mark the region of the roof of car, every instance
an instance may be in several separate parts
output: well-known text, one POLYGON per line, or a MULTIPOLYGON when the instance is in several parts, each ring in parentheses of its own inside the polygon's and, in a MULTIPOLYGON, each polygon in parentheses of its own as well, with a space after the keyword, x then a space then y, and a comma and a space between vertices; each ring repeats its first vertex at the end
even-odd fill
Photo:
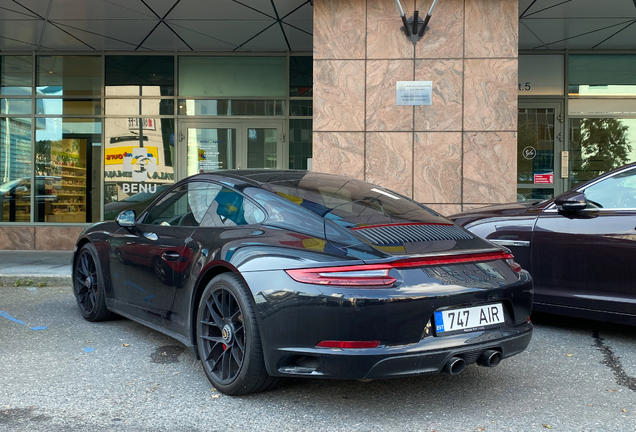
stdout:
POLYGON ((260 185, 277 182, 292 181, 299 180, 309 175, 313 177, 342 177, 332 174, 311 172, 303 170, 258 169, 242 169, 240 170, 218 170, 211 172, 198 174, 192 177, 198 176, 212 178, 224 177, 239 180, 256 185, 260 185))

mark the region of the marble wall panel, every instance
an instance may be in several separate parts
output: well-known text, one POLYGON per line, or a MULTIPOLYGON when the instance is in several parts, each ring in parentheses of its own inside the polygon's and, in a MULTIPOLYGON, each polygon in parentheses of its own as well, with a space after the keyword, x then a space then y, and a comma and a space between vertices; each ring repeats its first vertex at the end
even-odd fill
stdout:
POLYGON ((439 132, 423 133, 419 132, 415 134, 414 146, 414 200, 425 203, 461 203, 462 159, 462 132, 439 132))
POLYGON ((432 106, 415 106, 415 131, 462 131, 462 112, 463 60, 417 60, 415 64, 415 81, 433 81, 432 106))
POLYGON ((518 64, 517 59, 465 59, 464 64, 464 131, 479 131, 498 130, 517 131, 517 110, 518 64))
POLYGON ((83 228, 79 227, 39 226, 35 228, 35 250, 73 250, 75 244, 83 228))
POLYGON ((412 198, 412 187, 413 177, 412 172, 413 150, 413 134, 408 132, 369 132, 366 136, 366 156, 367 160, 365 172, 366 181, 377 184, 412 198))
POLYGON ((486 203, 503 203, 516 201, 517 151, 517 132, 465 132, 464 136, 463 165, 463 203, 473 204, 486 203))
POLYGON ((35 247, 34 227, 16 226, 4 226, 0 228, 0 250, 33 250, 35 247))
POLYGON ((314 53, 314 59, 365 59, 366 35, 364 31, 365 25, 366 0, 315 0, 313 8, 314 20, 313 49, 314 53))
POLYGON ((460 207, 462 207, 462 212, 464 212, 480 208, 487 206, 484 204, 464 204, 460 207))
MULTIPOLYGON (((463 58, 464 14, 464 0, 444 0, 438 2, 423 38, 417 43, 415 55, 417 59, 426 58, 463 58)), ((420 16, 424 19, 429 10, 433 0, 417 0, 417 8, 420 12, 420 16)))
POLYGON ((462 204, 447 204, 425 203, 421 203, 424 205, 439 213, 444 216, 448 216, 456 214, 462 212, 462 204))
POLYGON ((314 116, 313 125, 314 131, 364 131, 365 115, 365 60, 319 60, 314 62, 314 93, 313 106, 314 116))
POLYGON ((413 129, 413 106, 396 106, 396 81, 414 81, 414 60, 369 60, 367 64, 366 112, 366 125, 367 131, 404 131, 413 129))
MULTIPOLYGON (((379 0, 367 0, 367 59, 414 59, 414 46, 406 37, 404 33, 400 30, 403 26, 395 1, 379 0)), ((402 0, 401 4, 407 18, 413 15, 414 7, 414 0, 402 0)))
POLYGON ((518 53, 518 0, 466 0, 465 13, 465 58, 500 57, 517 57, 518 53))
POLYGON ((313 171, 329 173, 348 176, 364 180, 364 133, 313 132, 313 171))

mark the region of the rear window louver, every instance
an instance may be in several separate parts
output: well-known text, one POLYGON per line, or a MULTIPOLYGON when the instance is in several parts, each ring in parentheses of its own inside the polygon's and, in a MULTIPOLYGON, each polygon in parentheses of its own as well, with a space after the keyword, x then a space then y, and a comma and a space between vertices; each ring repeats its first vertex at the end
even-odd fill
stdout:
POLYGON ((455 225, 444 224, 424 224, 416 223, 414 224, 401 224, 361 227, 353 228, 356 232, 370 242, 377 245, 393 245, 405 243, 452 240, 470 240, 475 237, 455 225))

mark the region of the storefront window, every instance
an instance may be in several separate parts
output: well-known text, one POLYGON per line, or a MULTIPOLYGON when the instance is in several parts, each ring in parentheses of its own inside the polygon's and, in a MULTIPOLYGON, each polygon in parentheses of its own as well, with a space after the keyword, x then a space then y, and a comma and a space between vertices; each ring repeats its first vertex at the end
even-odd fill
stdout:
POLYGON ((181 99, 179 102, 179 115, 195 116, 280 116, 285 115, 285 102, 282 100, 193 100, 195 99, 185 100, 181 99))
POLYGON ((105 61, 105 96, 174 96, 174 56, 106 56, 105 61))
POLYGON ((568 77, 569 85, 568 92, 570 96, 588 97, 627 96, 636 96, 636 75, 634 71, 636 67, 636 55, 569 55, 568 60, 568 77))
POLYGON ((98 100, 78 100, 72 99, 68 100, 58 99, 47 99, 38 99, 36 110, 36 114, 41 115, 72 115, 76 116, 85 115, 100 115, 101 111, 101 102, 98 100))
POLYGON ((0 94, 5 95, 32 95, 32 56, 0 56, 0 94))
POLYGON ((4 114, 31 115, 31 99, 0 99, 0 114, 4 114))
POLYGON ((309 56, 292 56, 290 59, 289 78, 290 86, 290 97, 313 97, 313 57, 309 56))
POLYGON ((286 57, 198 57, 184 56, 179 58, 179 94, 183 96, 219 97, 223 98, 242 97, 283 97, 287 96, 286 81, 286 57))
POLYGON ((101 121, 92 119, 46 118, 41 120, 45 125, 36 131, 35 178, 35 198, 34 221, 56 223, 79 223, 94 222, 100 220, 99 203, 101 176, 101 121))
POLYGON ((91 56, 39 56, 37 59, 37 78, 36 89, 38 95, 49 96, 59 95, 70 96, 100 96, 102 87, 102 66, 101 57, 91 56))
POLYGON ((570 178, 571 186, 577 185, 623 165, 636 161, 636 119, 608 118, 570 118, 570 178))
POLYGON ((289 122, 289 169, 299 169, 303 170, 307 169, 307 159, 312 157, 312 119, 291 119, 289 122))
POLYGON ((132 118, 106 118, 105 143, 105 195, 104 220, 113 220, 121 211, 131 209, 139 213, 149 205, 157 194, 174 182, 174 119, 165 119, 130 117, 132 118))
POLYGON ((30 198, 31 184, 31 118, 1 118, 0 123, 0 207, 1 211, 0 222, 29 222, 31 213, 31 202, 30 198))

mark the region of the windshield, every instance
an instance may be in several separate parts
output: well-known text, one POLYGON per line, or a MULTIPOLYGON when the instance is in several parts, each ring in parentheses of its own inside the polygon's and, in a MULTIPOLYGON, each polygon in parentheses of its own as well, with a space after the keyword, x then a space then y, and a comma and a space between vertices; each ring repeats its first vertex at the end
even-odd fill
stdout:
POLYGON ((349 228, 359 226, 417 222, 426 223, 449 223, 435 212, 405 197, 378 186, 361 181, 342 177, 308 173, 303 178, 270 183, 264 185, 265 188, 290 201, 340 225, 349 228))

